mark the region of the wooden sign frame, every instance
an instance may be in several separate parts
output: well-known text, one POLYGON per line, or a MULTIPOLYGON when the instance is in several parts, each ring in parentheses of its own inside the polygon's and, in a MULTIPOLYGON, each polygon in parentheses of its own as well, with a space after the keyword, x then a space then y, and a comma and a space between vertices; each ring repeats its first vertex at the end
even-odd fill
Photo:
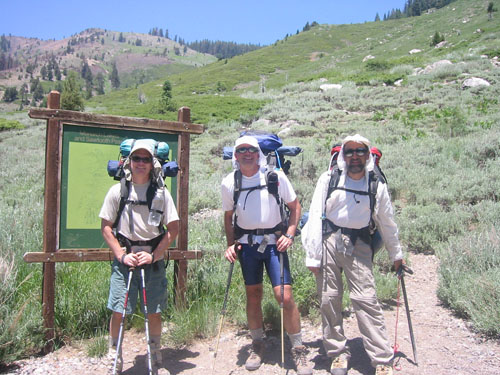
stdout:
POLYGON ((175 134, 178 138, 177 151, 177 161, 180 169, 177 178, 177 199, 176 206, 180 220, 179 232, 175 247, 168 249, 168 259, 174 260, 174 286, 176 303, 181 305, 185 304, 185 297, 187 273, 187 260, 201 258, 202 254, 200 250, 188 250, 188 207, 190 134, 201 134, 204 130, 202 125, 190 123, 190 110, 187 106, 179 109, 177 122, 139 118, 93 114, 60 109, 60 94, 53 90, 48 96, 47 109, 30 109, 29 114, 30 118, 47 120, 44 203, 44 221, 43 252, 29 252, 23 255, 26 262, 43 262, 42 313, 48 346, 46 350, 52 350, 54 334, 55 276, 55 262, 113 261, 113 253, 107 248, 77 249, 59 249, 59 243, 61 208, 61 182, 63 125, 74 125, 88 127, 175 134))

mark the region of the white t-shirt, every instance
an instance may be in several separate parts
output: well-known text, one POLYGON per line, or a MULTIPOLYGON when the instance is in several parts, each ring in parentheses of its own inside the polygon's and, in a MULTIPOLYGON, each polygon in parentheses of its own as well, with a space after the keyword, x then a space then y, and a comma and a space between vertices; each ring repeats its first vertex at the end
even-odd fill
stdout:
MULTIPOLYGON (((335 189, 326 202, 326 215, 329 220, 339 227, 358 229, 368 226, 371 218, 370 203, 370 199, 368 195, 363 195, 345 191, 340 189, 335 189)), ((367 191, 367 181, 366 176, 358 181, 346 176, 344 187, 345 188, 357 191, 367 191)))
MULTIPOLYGON (((281 222, 280 209, 275 197, 269 193, 266 187, 261 189, 241 191, 236 207, 237 225, 244 229, 256 229, 273 228, 281 222)), ((233 196, 234 188, 234 171, 223 179, 221 187, 222 197, 222 207, 224 211, 232 211, 234 208, 233 196)), ((296 195, 291 184, 285 174, 281 171, 277 171, 279 180, 278 193, 285 203, 290 203, 296 200, 296 195)), ((250 177, 242 176, 242 188, 249 188, 261 185, 266 185, 265 172, 260 171, 250 177)), ((271 235, 268 243, 272 244, 276 243, 275 235, 271 235)), ((240 243, 247 243, 247 234, 240 239, 240 243)), ((260 242, 261 235, 254 238, 254 242, 260 242)))
MULTIPOLYGON (((126 204, 123 210, 117 229, 119 233, 133 241, 146 241, 156 237, 160 234, 159 228, 148 224, 149 210, 148 205, 134 205, 126 204), (132 214, 134 231, 130 234, 130 222, 129 207, 132 207, 132 214)), ((112 186, 105 197, 103 205, 99 214, 100 218, 111 222, 115 221, 119 207, 121 192, 121 185, 119 183, 112 186)), ((168 190, 164 189, 164 204, 162 218, 162 223, 168 226, 168 223, 179 219, 173 200, 168 190)), ((137 184, 130 182, 130 189, 129 200, 147 202, 146 193, 149 186, 149 182, 145 184, 137 184)))

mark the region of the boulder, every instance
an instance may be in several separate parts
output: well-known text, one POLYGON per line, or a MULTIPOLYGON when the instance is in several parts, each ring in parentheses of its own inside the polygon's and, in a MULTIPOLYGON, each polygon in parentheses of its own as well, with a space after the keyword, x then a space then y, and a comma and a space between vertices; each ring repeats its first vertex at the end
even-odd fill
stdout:
POLYGON ((422 52, 422 50, 418 49, 413 49, 409 51, 409 54, 414 54, 422 52))
POLYGON ((490 83, 487 81, 481 78, 473 77, 469 78, 467 78, 467 79, 463 81, 462 86, 463 89, 476 87, 480 87, 485 86, 485 87, 490 86, 490 83))
POLYGON ((441 60, 429 65, 422 70, 423 71, 418 72, 418 74, 426 74, 430 73, 435 70, 440 68, 453 65, 453 64, 451 61, 447 60, 441 60))
POLYGON ((367 55, 367 57, 366 55, 362 61, 365 62, 372 59, 375 59, 375 56, 369 55, 367 55))
POLYGON ((441 42, 437 44, 436 44, 435 48, 441 48, 445 47, 448 43, 446 40, 441 42))
POLYGON ((324 92, 334 89, 338 90, 342 89, 343 86, 340 84, 324 84, 320 85, 320 90, 322 90, 324 92))

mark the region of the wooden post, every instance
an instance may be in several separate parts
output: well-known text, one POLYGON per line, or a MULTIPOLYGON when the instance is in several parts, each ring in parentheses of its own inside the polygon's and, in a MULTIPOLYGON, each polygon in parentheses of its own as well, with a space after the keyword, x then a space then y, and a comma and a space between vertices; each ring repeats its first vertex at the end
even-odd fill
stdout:
MULTIPOLYGON (((60 138, 61 125, 57 119, 49 119, 47 123, 46 138, 45 183, 44 212, 44 229, 43 252, 50 253, 57 251, 57 232, 59 216, 59 196, 58 183, 60 176, 60 165, 61 161, 60 138)), ((55 263, 43 263, 42 313, 44 323, 46 344, 44 349, 46 353, 54 350, 55 326, 54 322, 55 292, 55 263)), ((49 94, 47 104, 50 109, 60 109, 60 93, 52 90, 49 94)))
MULTIPOLYGON (((188 249, 188 203, 189 181, 189 165, 190 143, 190 136, 187 132, 179 135, 178 155, 179 165, 179 176, 177 188, 177 208, 180 220, 180 229, 177 241, 179 250, 183 251, 188 249)), ((177 260, 174 264, 174 282, 176 305, 185 305, 185 298, 187 275, 187 260, 177 260)), ((178 122, 190 123, 190 109, 187 107, 181 107, 178 112, 178 122)))

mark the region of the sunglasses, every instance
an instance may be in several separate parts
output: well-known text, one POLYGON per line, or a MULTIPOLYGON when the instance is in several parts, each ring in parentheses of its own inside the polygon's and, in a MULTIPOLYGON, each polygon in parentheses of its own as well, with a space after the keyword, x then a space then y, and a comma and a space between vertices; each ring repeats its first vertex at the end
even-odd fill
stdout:
POLYGON ((369 151, 365 148, 358 148, 356 149, 352 149, 344 150, 344 156, 348 157, 352 157, 355 152, 357 156, 363 156, 369 151))
POLYGON ((254 147, 241 147, 236 149, 236 153, 242 154, 246 152, 254 153, 258 152, 258 148, 254 147))
POLYGON ((152 158, 150 157, 143 157, 137 156, 133 155, 135 156, 131 156, 131 160, 134 162, 139 163, 137 162, 150 163, 152 162, 152 158))

